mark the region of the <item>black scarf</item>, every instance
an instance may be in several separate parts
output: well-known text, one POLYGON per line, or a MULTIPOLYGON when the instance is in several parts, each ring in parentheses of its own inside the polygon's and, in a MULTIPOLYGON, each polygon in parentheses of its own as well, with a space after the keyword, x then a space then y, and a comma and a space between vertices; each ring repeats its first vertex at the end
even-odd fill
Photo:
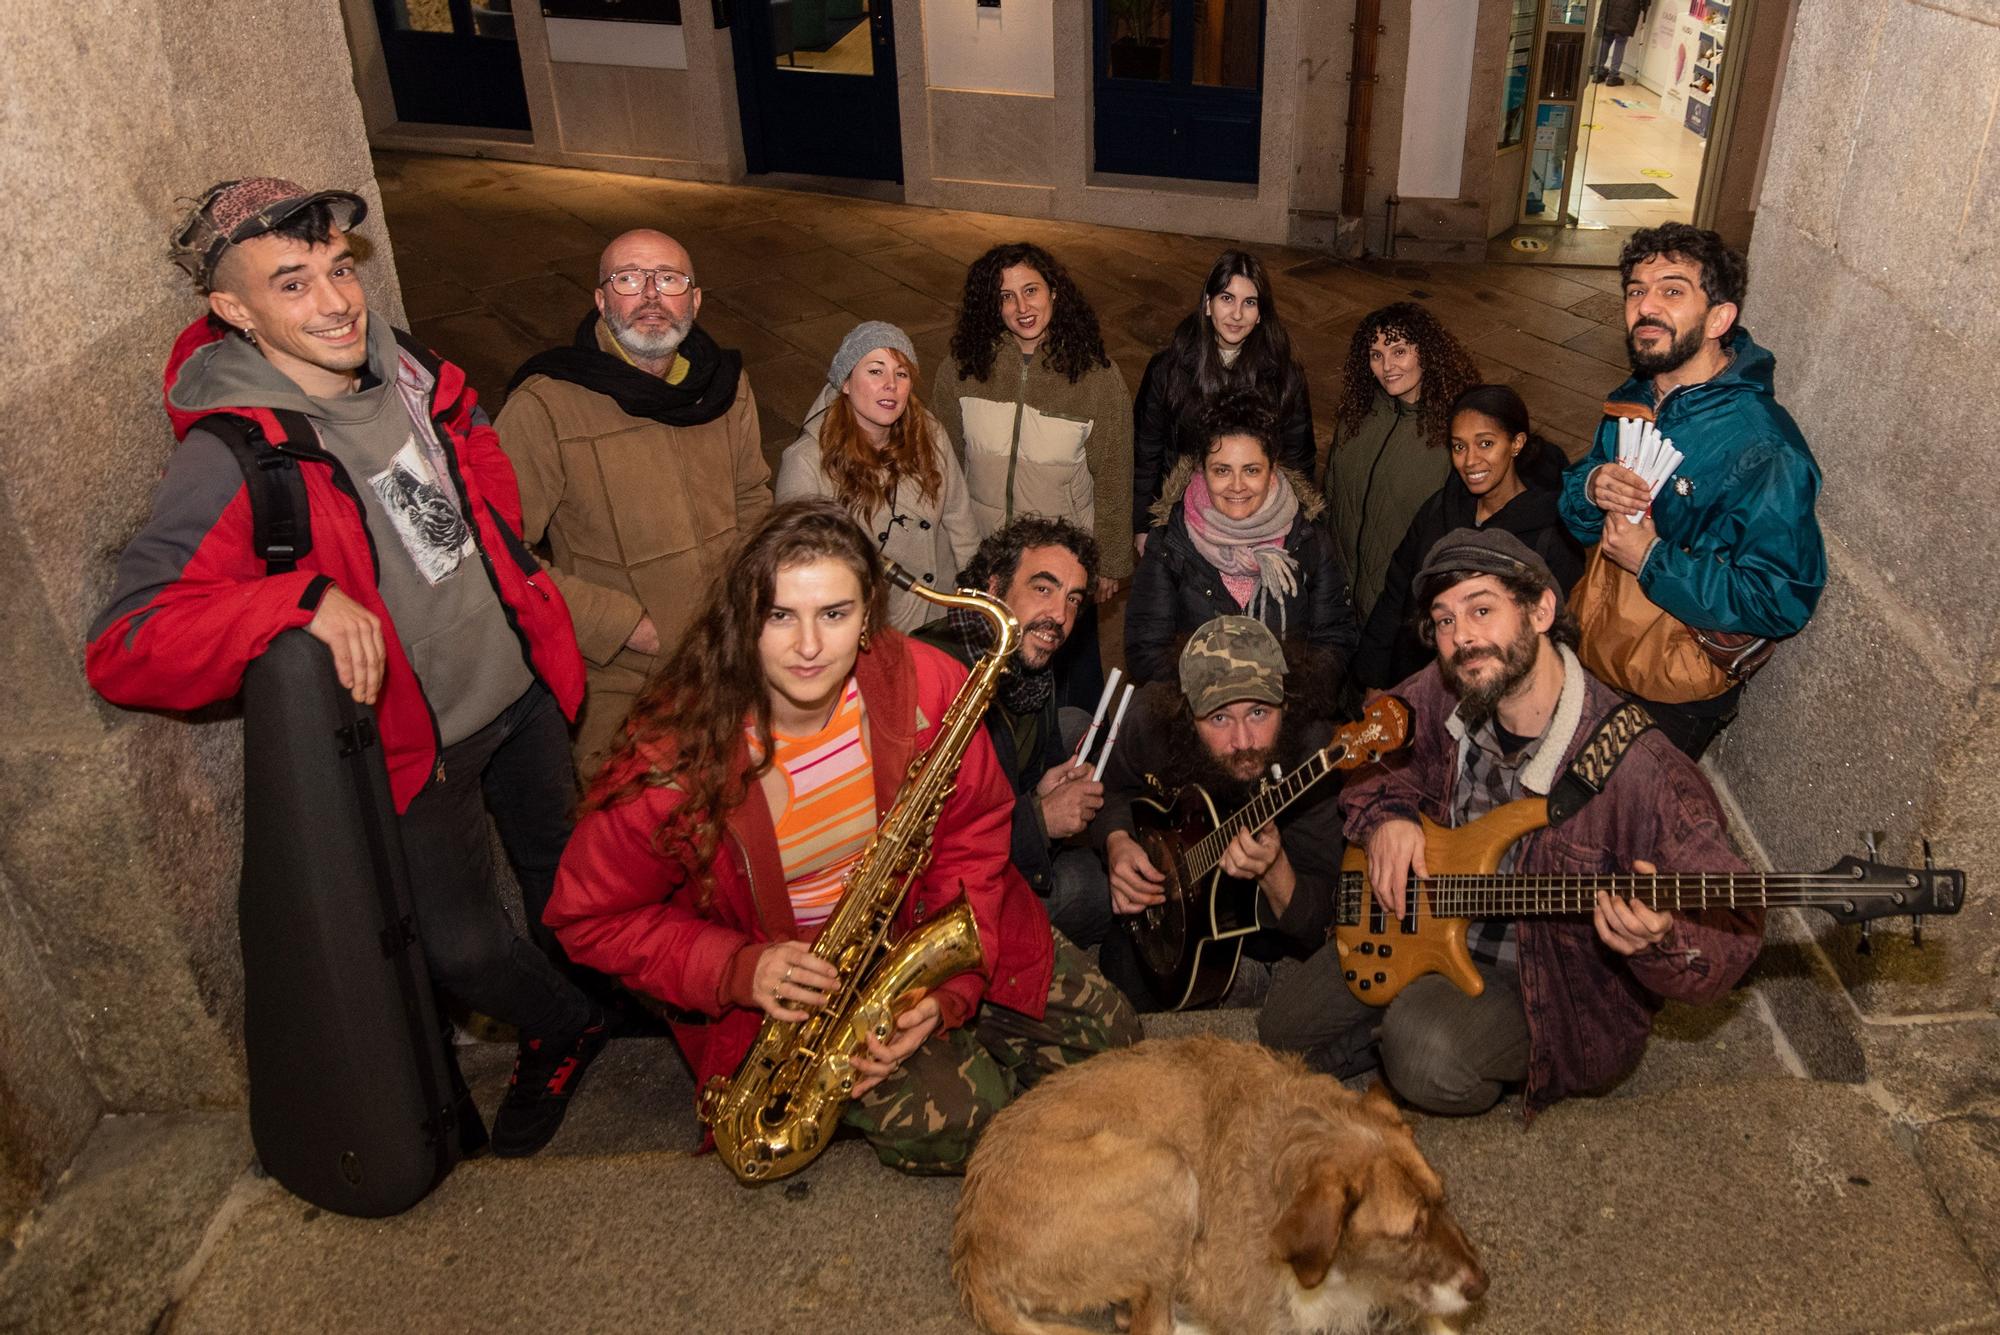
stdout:
POLYGON ((680 384, 668 384, 663 377, 650 374, 599 348, 596 331, 600 316, 594 309, 586 314, 571 346, 543 351, 525 361, 506 386, 509 392, 533 375, 545 375, 611 397, 629 416, 649 418, 674 427, 697 427, 721 417, 734 402, 742 366, 739 353, 722 348, 698 326, 693 326, 677 351, 690 365, 680 384))
MULTIPOLYGON (((996 692, 1003 708, 1018 718, 1040 712, 1052 698, 1055 683, 1053 671, 1048 667, 1038 670, 1026 669, 1017 651, 1001 677, 996 692)), ((947 620, 971 656, 976 659, 990 651, 994 638, 990 621, 969 609, 953 606, 947 610, 947 620)))

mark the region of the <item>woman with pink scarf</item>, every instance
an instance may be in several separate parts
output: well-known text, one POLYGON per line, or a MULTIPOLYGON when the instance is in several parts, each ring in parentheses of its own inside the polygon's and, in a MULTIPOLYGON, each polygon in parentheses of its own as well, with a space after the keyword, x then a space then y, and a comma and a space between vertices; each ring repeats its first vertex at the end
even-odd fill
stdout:
POLYGON ((1254 393, 1237 393, 1218 399, 1204 414, 1200 435, 1208 442, 1199 459, 1184 459, 1169 477, 1152 512, 1151 536, 1135 573, 1126 616, 1125 653, 1127 671, 1134 681, 1173 680, 1181 647, 1193 631, 1218 615, 1247 615, 1262 621, 1284 642, 1301 642, 1327 655, 1342 672, 1359 641, 1359 627, 1330 542, 1317 522, 1325 503, 1308 479, 1276 464, 1277 422, 1266 402, 1254 393))

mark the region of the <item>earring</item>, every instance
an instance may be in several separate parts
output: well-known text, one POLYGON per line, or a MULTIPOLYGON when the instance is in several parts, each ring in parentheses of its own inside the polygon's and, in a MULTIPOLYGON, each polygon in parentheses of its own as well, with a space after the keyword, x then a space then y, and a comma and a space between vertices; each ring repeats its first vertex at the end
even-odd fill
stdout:
POLYGON ((257 337, 254 329, 246 326, 240 330, 243 337, 253 346, 257 344, 257 337))
POLYGON ((865 626, 858 638, 858 650, 862 652, 866 652, 869 645, 869 631, 865 626))

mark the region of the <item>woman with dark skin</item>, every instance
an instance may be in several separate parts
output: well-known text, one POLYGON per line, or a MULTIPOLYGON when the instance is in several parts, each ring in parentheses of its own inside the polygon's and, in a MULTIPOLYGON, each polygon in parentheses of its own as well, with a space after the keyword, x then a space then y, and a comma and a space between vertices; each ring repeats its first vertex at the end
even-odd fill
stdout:
POLYGON ((1351 340, 1334 440, 1323 485, 1332 511, 1332 531, 1360 613, 1366 618, 1381 593, 1389 560, 1419 506, 1443 484, 1449 472, 1448 445, 1451 403, 1480 379, 1475 364, 1465 349, 1423 306, 1405 302, 1383 307, 1364 318, 1351 340))
POLYGON ((949 355, 939 369, 930 403, 961 455, 978 531, 985 537, 1022 513, 1066 519, 1096 537, 1101 555, 1094 603, 1086 607, 1055 663, 1061 702, 1091 709, 1102 686, 1095 606, 1112 598, 1131 571, 1131 395, 1106 353, 1095 313, 1061 264, 1038 245, 1015 243, 992 248, 970 266, 949 355))
POLYGON ((1364 688, 1388 689, 1430 664, 1436 653, 1423 643, 1411 614, 1411 585, 1433 543, 1455 529, 1497 527, 1512 533, 1544 559, 1565 593, 1582 576, 1583 551, 1562 520, 1557 507, 1566 460, 1558 448, 1532 433, 1527 408, 1515 391, 1504 385, 1479 385, 1461 395, 1453 406, 1450 451, 1452 475, 1420 508, 1390 562, 1384 588, 1368 619, 1351 673, 1364 688))
POLYGON ((1229 250, 1219 257, 1206 279, 1200 304, 1177 328, 1169 345, 1150 360, 1134 408, 1133 519, 1137 548, 1143 554, 1150 511, 1166 475, 1180 458, 1198 452, 1197 425, 1202 408, 1228 390, 1251 389, 1262 395, 1279 420, 1278 463, 1309 475, 1316 453, 1310 398, 1303 371, 1295 358, 1263 264, 1248 252, 1229 250))

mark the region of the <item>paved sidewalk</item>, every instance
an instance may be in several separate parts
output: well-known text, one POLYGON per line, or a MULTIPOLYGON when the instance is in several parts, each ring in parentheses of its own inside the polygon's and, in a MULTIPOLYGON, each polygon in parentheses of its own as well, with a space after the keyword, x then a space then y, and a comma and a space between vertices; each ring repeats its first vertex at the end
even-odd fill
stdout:
MULTIPOLYGON (((1146 362, 1196 303, 1203 279, 1225 243, 1215 239, 968 213, 776 190, 715 186, 492 161, 382 153, 375 160, 412 330, 463 367, 494 410, 513 368, 542 347, 568 343, 591 298, 597 256, 610 237, 638 225, 669 231, 689 247, 705 297, 700 322, 719 342, 742 351, 757 397, 771 458, 793 440, 841 337, 859 320, 878 317, 904 326, 918 346, 925 388, 949 337, 968 263, 994 244, 1023 238, 1043 244, 1069 267, 1099 314, 1109 351, 1135 393, 1146 362)), ((1512 384, 1524 395, 1538 430, 1577 454, 1596 427, 1603 397, 1625 378, 1621 307, 1614 271, 1509 265, 1348 263, 1292 248, 1250 245, 1274 272, 1275 296, 1309 380, 1323 447, 1329 436, 1349 340, 1362 315, 1397 299, 1424 301, 1470 347, 1488 379, 1512 384)))

